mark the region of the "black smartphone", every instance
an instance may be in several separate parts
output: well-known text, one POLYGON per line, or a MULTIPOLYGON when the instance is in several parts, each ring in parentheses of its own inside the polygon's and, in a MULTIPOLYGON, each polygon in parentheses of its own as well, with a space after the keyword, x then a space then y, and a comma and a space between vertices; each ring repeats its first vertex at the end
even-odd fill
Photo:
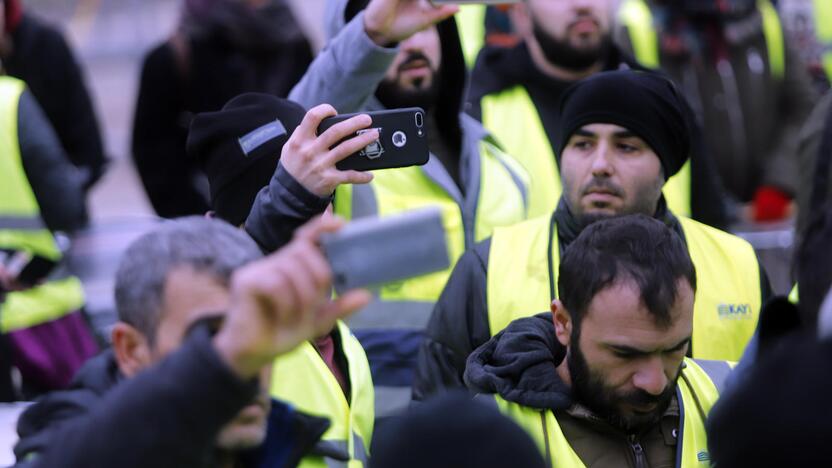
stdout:
MULTIPOLYGON (((379 139, 361 150, 336 163, 336 167, 340 170, 355 170, 364 171, 395 168, 426 164, 429 158, 426 125, 426 115, 423 109, 414 107, 362 113, 371 116, 372 124, 366 129, 360 130, 358 134, 373 128, 379 130, 379 139)), ((318 136, 334 125, 358 114, 343 114, 324 119, 317 130, 318 136)))
POLYGON ((54 261, 38 255, 33 255, 28 252, 4 249, 0 249, 0 261, 6 269, 20 284, 31 287, 36 285, 45 279, 50 275, 58 264, 54 261))
POLYGON ((451 265, 440 209, 436 208, 426 208, 380 218, 362 218, 347 224, 341 231, 321 237, 322 247, 333 271, 333 282, 336 292, 341 293, 354 288, 381 286, 386 283, 402 280, 444 270, 451 265))

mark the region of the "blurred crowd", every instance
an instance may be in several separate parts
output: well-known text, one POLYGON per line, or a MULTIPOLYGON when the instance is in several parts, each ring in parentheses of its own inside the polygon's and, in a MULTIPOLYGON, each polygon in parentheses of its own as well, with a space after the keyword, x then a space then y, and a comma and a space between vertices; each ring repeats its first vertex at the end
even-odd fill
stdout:
POLYGON ((61 31, 20 0, 0 0, 0 402, 28 402, 17 423, 16 467, 31 467, 567 467, 827 466, 832 416, 824 367, 832 361, 832 8, 830 0, 518 0, 504 4, 411 0, 326 0, 320 21, 327 38, 317 53, 287 0, 180 0, 176 27, 143 57, 132 123, 131 160, 159 221, 121 253, 114 278, 115 324, 104 331, 92 326, 84 282, 67 260, 96 225, 87 210, 89 191, 106 175, 109 161, 81 62, 61 31), (406 220, 427 208, 439 213, 443 233, 389 244, 409 255, 390 257, 389 249, 358 242, 346 246, 353 270, 337 270, 325 243, 377 220, 406 220), (383 267, 409 271, 425 246, 446 250, 450 264, 418 276, 406 274, 351 290, 332 289, 351 275, 383 267), (773 285, 757 244, 741 233, 747 230, 789 233, 784 252, 790 292, 773 285), (385 112, 416 108, 415 131, 407 135, 378 125, 385 112), (388 162, 396 148, 422 139, 429 150, 423 165, 388 162), (345 159, 378 158, 389 169, 348 170, 345 159))

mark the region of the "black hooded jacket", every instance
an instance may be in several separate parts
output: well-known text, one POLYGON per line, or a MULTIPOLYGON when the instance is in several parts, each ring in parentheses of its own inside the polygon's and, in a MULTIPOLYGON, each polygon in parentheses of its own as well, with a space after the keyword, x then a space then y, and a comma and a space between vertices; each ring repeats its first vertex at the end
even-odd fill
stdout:
MULTIPOLYGON (((253 399, 258 387, 256 381, 242 382, 230 371, 213 348, 208 327, 196 328, 181 348, 153 367, 127 380, 121 375, 112 351, 108 351, 91 360, 80 370, 67 390, 50 393, 33 404, 21 416, 18 422, 19 441, 14 450, 19 468, 96 468, 100 467, 141 468, 212 468, 215 464, 214 444, 219 430, 253 399)), ((273 400, 266 439, 262 447, 239 455, 243 468, 269 468, 295 466, 303 455, 309 453, 329 426, 327 419, 307 416, 282 403, 273 400)))

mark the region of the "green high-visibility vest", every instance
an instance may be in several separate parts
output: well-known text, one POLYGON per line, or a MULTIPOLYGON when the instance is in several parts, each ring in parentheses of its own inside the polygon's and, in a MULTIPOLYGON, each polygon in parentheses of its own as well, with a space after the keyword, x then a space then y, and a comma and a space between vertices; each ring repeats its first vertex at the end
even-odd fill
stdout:
MULTIPOLYGON (((649 68, 660 68, 660 57, 658 40, 653 16, 649 6, 644 0, 624 0, 620 5, 618 14, 620 22, 627 27, 628 32, 634 55, 638 62, 649 68)), ((785 47, 783 29, 777 12, 773 5, 767 0, 758 0, 757 4, 761 15, 768 53, 770 70, 773 76, 779 79, 783 78, 785 71, 785 47)), ((824 0, 817 0, 815 4, 824 2, 824 0)), ((824 9, 830 9, 826 5, 824 9)))
POLYGON ((815 35, 823 50, 821 60, 828 79, 832 84, 832 3, 828 0, 814 0, 814 3, 815 35))
MULTIPOLYGON (((730 372, 732 365, 723 361, 706 361, 686 359, 677 384, 681 417, 676 445, 677 455, 676 468, 710 468, 710 456, 708 450, 705 423, 708 414, 719 396, 720 390, 726 377, 730 372)), ((529 433, 546 459, 549 466, 556 468, 585 468, 585 464, 570 445, 552 411, 526 407, 503 399, 495 394, 494 398, 499 409, 529 433)))
POLYGON ((469 68, 475 64, 476 58, 485 41, 485 27, 486 5, 478 4, 471 4, 467 5, 461 5, 459 11, 455 16, 460 38, 460 40, 466 64, 469 68))
MULTIPOLYGON (((479 195, 465 201, 466 206, 449 193, 451 180, 433 157, 427 166, 375 171, 373 182, 365 185, 341 185, 335 191, 334 213, 348 220, 371 216, 388 216, 428 207, 438 207, 441 211, 451 266, 446 270, 383 286, 378 293, 379 303, 371 307, 373 318, 368 317, 368 311, 363 310, 350 319, 365 324, 370 320, 374 328, 397 328, 404 322, 413 321, 408 328, 422 328, 426 326, 434 304, 445 285, 455 262, 467 248, 491 235, 495 227, 509 225, 526 219, 526 178, 523 169, 510 157, 506 155, 494 144, 483 139, 480 143, 480 157, 470 163, 479 167, 470 171, 471 179, 467 181, 468 190, 479 195), (447 178, 445 182, 438 180, 440 174, 447 178), (469 212, 472 203, 477 205, 469 212)), ((357 329, 351 320, 350 327, 357 329)))
MULTIPOLYGON (((526 89, 520 85, 483 97, 481 101, 482 125, 487 128, 505 149, 510 154, 522 165, 530 176, 529 197, 529 217, 535 217, 550 213, 554 210, 562 192, 562 185, 554 153, 538 112, 526 89)), ((691 173, 690 164, 688 160, 679 172, 667 181, 663 190, 669 208, 676 215, 691 216, 691 173)))
POLYGON ((323 443, 331 445, 338 452, 348 454, 350 458, 349 463, 321 456, 305 456, 299 464, 300 468, 319 468, 340 467, 359 468, 367 465, 374 421, 374 390, 366 355, 358 341, 340 320, 337 326, 340 337, 341 350, 347 361, 350 386, 350 398, 348 402, 340 385, 311 342, 306 342, 291 352, 277 358, 272 369, 271 395, 292 404, 305 413, 328 418, 331 425, 322 438, 323 443))
MULTIPOLYGON (((22 81, 6 76, 0 76, 0 248, 25 252, 59 262, 62 256, 53 236, 42 220, 39 207, 23 167, 18 140, 18 102, 26 86, 22 81)), ((60 318, 69 313, 79 309, 85 302, 80 280, 67 275, 62 278, 53 276, 49 281, 24 291, 8 293, 0 308, 0 332, 8 332, 31 327, 60 318)))
MULTIPOLYGON (((692 354, 694 358, 738 361, 755 331, 761 306, 760 269, 752 246, 743 239, 686 218, 679 217, 691 258, 696 269, 697 287, 695 295, 692 343, 692 354)), ((557 297, 557 279, 560 249, 554 217, 537 217, 513 226, 495 229, 490 248, 487 272, 487 299, 490 331, 493 336, 514 320, 548 310, 553 299, 557 297)))

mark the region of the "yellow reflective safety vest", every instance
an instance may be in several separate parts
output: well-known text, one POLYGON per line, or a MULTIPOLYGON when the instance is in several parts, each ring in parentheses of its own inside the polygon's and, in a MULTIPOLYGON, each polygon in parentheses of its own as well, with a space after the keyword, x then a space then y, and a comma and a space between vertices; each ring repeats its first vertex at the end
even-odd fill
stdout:
POLYGON ((275 359, 272 371, 271 396, 289 403, 306 413, 328 418, 331 425, 322 438, 323 443, 332 445, 338 452, 347 453, 351 458, 348 463, 320 456, 305 456, 298 467, 305 468, 344 467, 359 468, 367 465, 374 421, 374 391, 366 356, 358 341, 340 320, 337 326, 340 337, 341 349, 347 361, 350 386, 350 402, 345 396, 338 382, 311 342, 304 343, 291 352, 275 359))
MULTIPOLYGON (((619 22, 627 28, 634 55, 638 62, 649 68, 660 68, 660 50, 652 13, 649 6, 645 0, 625 0, 620 3, 618 14, 619 22)), ((761 15, 763 24, 763 31, 766 41, 771 72, 775 78, 783 79, 785 71, 785 49, 784 34, 778 14, 774 6, 767 0, 758 0, 757 5, 761 15)), ((832 26, 826 25, 830 30, 830 39, 832 39, 832 26)), ((817 0, 816 4, 825 2, 827 0, 817 0)), ((824 9, 831 9, 827 5, 824 9)), ((826 17, 832 19, 832 15, 826 17)))
POLYGON ((821 59, 824 70, 830 83, 832 83, 832 3, 828 0, 814 0, 813 4, 814 8, 815 30, 815 35, 819 44, 822 46, 823 50, 821 59))
MULTIPOLYGON (((500 144, 521 164, 530 176, 529 205, 529 217, 541 216, 553 212, 563 190, 554 153, 538 112, 526 89, 519 85, 499 92, 484 96, 481 101, 482 123, 495 137, 500 144)), ((663 190, 669 208, 672 212, 685 216, 691 216, 691 176, 690 161, 687 161, 679 172, 667 181, 663 190)))
POLYGON ((485 27, 486 5, 480 4, 460 5, 460 10, 455 15, 464 57, 466 64, 469 68, 473 67, 477 56, 485 41, 485 27))
MULTIPOLYGON (((710 468, 710 455, 708 451, 705 424, 707 416, 718 397, 724 381, 732 368, 728 362, 694 360, 686 358, 677 385, 680 410, 680 428, 676 446, 677 454, 676 468, 710 468)), ((548 465, 554 468, 585 468, 585 464, 571 447, 552 411, 526 407, 503 399, 495 395, 496 403, 501 412, 515 421, 530 435, 546 458, 548 465)))
MULTIPOLYGON (((509 225, 526 219, 526 177, 520 165, 491 142, 483 140, 480 144, 479 158, 470 164, 480 166, 471 170, 468 185, 469 191, 478 190, 476 199, 459 200, 449 192, 458 191, 453 184, 439 161, 433 158, 424 166, 375 171, 373 181, 365 185, 341 185, 335 191, 334 212, 347 220, 369 216, 387 216, 427 207, 439 207, 442 214, 451 266, 446 270, 382 287, 378 294, 379 301, 387 305, 381 310, 375 310, 373 327, 384 326, 389 320, 399 324, 404 320, 420 322, 422 328, 426 325, 434 303, 443 289, 455 262, 467 248, 491 235, 495 227, 509 225)), ((362 310, 351 320, 366 321, 366 311, 362 310)), ((350 320, 350 327, 357 329, 350 320)))
MULTIPOLYGON (((694 358, 738 361, 755 331, 761 306, 760 268, 752 246, 743 239, 683 217, 678 217, 697 276, 693 321, 692 354, 694 358)), ((512 226, 496 229, 491 241, 487 273, 487 296, 489 327, 492 336, 504 328, 513 320, 549 310, 551 301, 557 297, 557 279, 560 249, 554 216, 537 218, 512 226)))
MULTIPOLYGON (((0 249, 23 251, 59 262, 62 256, 53 236, 42 220, 39 207, 23 167, 18 140, 18 102, 26 86, 21 80, 0 75, 0 249)), ((47 282, 24 291, 9 293, 0 305, 0 332, 8 332, 31 327, 60 318, 81 308, 85 300, 80 281, 73 276, 54 274, 47 282)))
POLYGON ((487 139, 475 140, 474 132, 467 133, 462 152, 466 155, 461 168, 461 177, 467 187, 464 197, 439 160, 432 156, 425 166, 375 171, 373 181, 365 185, 341 185, 335 191, 334 212, 347 220, 370 216, 388 216, 428 207, 440 208, 451 267, 446 270, 382 286, 370 304, 350 317, 348 324, 363 345, 369 360, 376 388, 376 415, 380 418, 392 415, 406 408, 410 401, 418 350, 435 304, 446 283, 455 263, 465 250, 491 235, 495 227, 513 224, 526 218, 526 177, 521 166, 487 139))

